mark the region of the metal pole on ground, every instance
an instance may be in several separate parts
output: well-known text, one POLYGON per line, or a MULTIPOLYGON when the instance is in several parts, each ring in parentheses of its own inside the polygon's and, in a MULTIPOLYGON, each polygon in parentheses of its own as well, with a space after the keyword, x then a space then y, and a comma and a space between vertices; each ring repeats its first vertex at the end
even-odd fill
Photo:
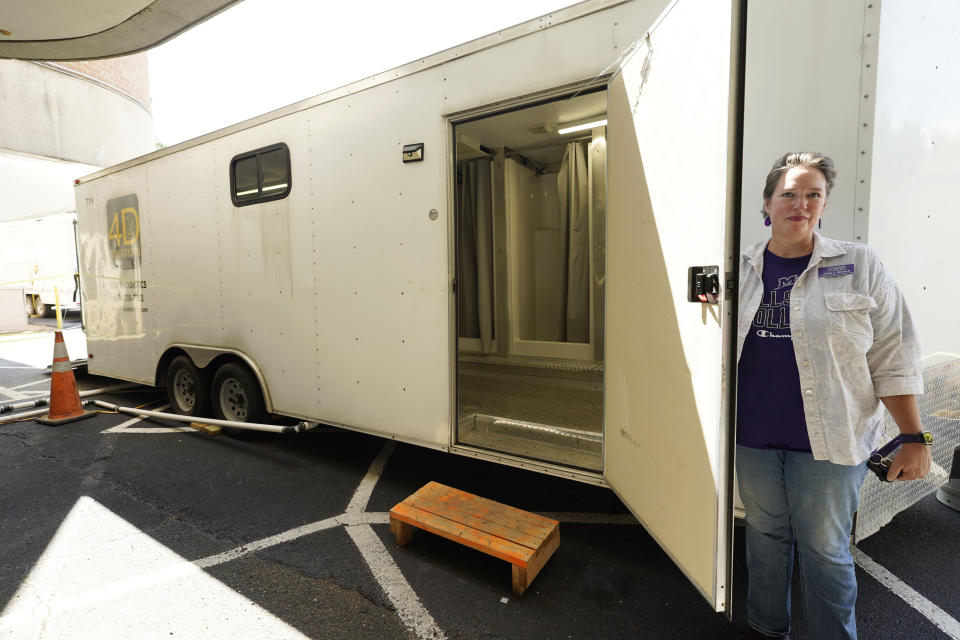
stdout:
POLYGON ((93 403, 103 408, 136 416, 147 417, 183 422, 201 422, 205 424, 249 430, 289 434, 300 433, 315 428, 318 423, 302 421, 295 425, 274 425, 259 423, 248 423, 193 416, 152 411, 121 406, 97 400, 93 403))
MULTIPOLYGON (((0 406, 0 414, 8 413, 14 411, 36 407, 48 406, 49 402, 49 394, 44 396, 17 402, 8 403, 0 406)), ((79 392, 79 398, 85 398, 96 395, 112 393, 131 389, 142 385, 134 383, 124 383, 122 384, 79 392)))

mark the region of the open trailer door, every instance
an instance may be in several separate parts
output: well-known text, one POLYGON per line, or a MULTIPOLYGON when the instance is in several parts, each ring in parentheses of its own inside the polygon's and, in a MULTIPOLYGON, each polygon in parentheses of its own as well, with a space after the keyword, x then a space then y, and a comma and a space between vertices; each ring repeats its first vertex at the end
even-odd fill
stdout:
POLYGON ((732 543, 732 456, 730 451, 728 353, 735 322, 731 321, 732 300, 723 300, 724 273, 733 273, 734 183, 737 175, 739 87, 737 71, 740 1, 680 0, 669 7, 609 83, 608 112, 607 354, 604 409, 604 463, 606 480, 716 611, 729 610, 732 543), (688 302, 688 268, 717 266, 722 294, 715 304, 688 302))

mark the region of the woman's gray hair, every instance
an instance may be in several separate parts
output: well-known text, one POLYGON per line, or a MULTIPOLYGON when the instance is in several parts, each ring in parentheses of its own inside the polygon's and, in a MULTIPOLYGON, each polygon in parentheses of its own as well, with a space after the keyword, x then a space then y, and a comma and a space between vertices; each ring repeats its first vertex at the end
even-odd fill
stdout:
POLYGON ((817 152, 788 152, 776 160, 767 176, 763 193, 763 199, 764 207, 761 212, 764 218, 769 217, 765 209, 766 203, 772 196, 781 175, 795 167, 805 167, 819 170, 825 178, 826 186, 826 196, 828 197, 836 179, 837 171, 834 161, 829 157, 817 152))

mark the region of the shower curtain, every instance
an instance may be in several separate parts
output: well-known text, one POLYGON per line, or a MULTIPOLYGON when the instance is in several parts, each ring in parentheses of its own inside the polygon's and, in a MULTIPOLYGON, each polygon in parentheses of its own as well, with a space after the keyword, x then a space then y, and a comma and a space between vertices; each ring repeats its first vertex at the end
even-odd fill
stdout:
POLYGON ((561 288, 560 312, 565 330, 565 341, 570 342, 589 343, 589 204, 588 171, 584 142, 571 142, 566 147, 558 179, 558 186, 560 206, 560 245, 566 256, 566 286, 561 288))
POLYGON ((462 163, 458 197, 458 293, 459 337, 480 338, 482 353, 487 354, 493 352, 493 263, 491 177, 491 160, 478 159, 462 163))

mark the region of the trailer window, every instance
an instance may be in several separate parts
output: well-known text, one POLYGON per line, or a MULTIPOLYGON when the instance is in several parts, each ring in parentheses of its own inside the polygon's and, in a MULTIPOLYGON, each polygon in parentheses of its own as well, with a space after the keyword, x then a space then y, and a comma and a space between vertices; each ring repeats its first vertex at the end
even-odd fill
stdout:
POLYGON ((235 185, 234 192, 235 200, 241 203, 249 203, 257 200, 259 196, 258 183, 258 162, 255 156, 236 161, 234 168, 235 185))
POLYGON ((291 187, 289 149, 285 144, 281 143, 235 156, 231 161, 231 195, 233 203, 236 207, 284 198, 289 194, 291 187))

